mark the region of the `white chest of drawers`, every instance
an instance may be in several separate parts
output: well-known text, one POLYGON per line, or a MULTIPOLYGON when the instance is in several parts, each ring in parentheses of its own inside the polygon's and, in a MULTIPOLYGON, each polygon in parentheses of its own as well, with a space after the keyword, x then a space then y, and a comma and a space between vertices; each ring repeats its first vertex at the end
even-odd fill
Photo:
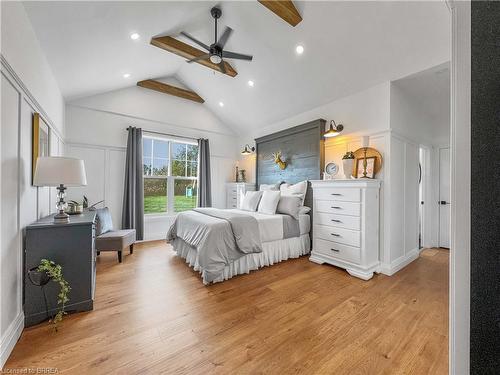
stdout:
POLYGON ((379 266, 379 200, 380 180, 360 179, 358 180, 341 180, 311 181, 313 192, 313 242, 310 260, 319 264, 328 263, 345 269, 351 275, 368 281, 379 266))
POLYGON ((226 208, 239 208, 242 199, 247 191, 255 191, 255 184, 247 183, 226 183, 226 208))

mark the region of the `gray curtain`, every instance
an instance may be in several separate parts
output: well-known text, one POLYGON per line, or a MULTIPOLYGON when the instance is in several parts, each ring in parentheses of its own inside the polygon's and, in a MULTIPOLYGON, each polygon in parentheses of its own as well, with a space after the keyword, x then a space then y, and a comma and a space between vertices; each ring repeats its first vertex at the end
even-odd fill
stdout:
POLYGON ((212 207, 211 190, 211 182, 210 163, 210 159, 209 140, 201 138, 202 139, 198 139, 199 153, 199 175, 198 198, 198 207, 212 207))
POLYGON ((142 129, 133 127, 128 127, 128 136, 126 156, 124 191, 122 218, 122 229, 136 229, 137 240, 143 240, 144 232, 144 209, 143 166, 142 155, 143 151, 142 140, 142 129))

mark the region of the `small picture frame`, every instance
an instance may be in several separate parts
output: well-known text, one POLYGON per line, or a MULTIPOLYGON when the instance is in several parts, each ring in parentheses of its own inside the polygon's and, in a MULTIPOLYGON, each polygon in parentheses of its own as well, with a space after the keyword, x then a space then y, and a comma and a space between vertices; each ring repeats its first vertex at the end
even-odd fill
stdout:
MULTIPOLYGON (((366 178, 374 179, 374 175, 376 158, 375 156, 372 157, 367 157, 366 160, 367 163, 366 168, 366 178)), ((359 178, 365 178, 364 173, 364 162, 365 158, 358 158, 356 161, 356 177, 359 178)))

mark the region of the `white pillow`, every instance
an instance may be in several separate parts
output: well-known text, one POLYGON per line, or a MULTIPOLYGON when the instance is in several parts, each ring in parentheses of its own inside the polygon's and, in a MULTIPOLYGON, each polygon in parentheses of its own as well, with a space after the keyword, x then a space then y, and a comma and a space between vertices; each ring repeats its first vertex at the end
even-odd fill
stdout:
POLYGON ((299 219, 299 215, 301 207, 301 198, 298 196, 286 195, 282 195, 280 198, 277 209, 277 213, 289 215, 293 217, 297 220, 299 219))
POLYGON ((264 191, 261 199, 259 204, 258 211, 259 213, 270 214, 275 214, 280 198, 281 193, 279 191, 275 191, 267 190, 268 191, 264 191))
POLYGON ((261 184, 259 188, 259 191, 266 191, 270 190, 275 191, 279 191, 280 182, 275 184, 261 184))
POLYGON ((255 212, 256 211, 263 193, 264 192, 256 191, 247 191, 242 201, 240 209, 243 210, 255 212))
POLYGON ((305 204, 304 203, 305 196, 307 191, 307 180, 296 183, 296 184, 292 185, 287 183, 281 185, 280 188, 281 194, 284 195, 300 196, 301 198, 301 205, 305 204))
POLYGON ((299 215, 306 214, 308 214, 311 210, 311 208, 307 206, 301 206, 299 210, 299 215))

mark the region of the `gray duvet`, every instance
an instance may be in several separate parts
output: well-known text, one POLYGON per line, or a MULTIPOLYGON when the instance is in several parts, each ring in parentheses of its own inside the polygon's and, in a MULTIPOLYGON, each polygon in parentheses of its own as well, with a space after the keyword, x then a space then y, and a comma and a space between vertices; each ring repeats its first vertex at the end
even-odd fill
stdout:
POLYGON ((183 212, 177 215, 167 234, 167 240, 172 241, 179 238, 191 246, 197 249, 200 267, 205 271, 207 281, 211 282, 222 273, 225 266, 247 254, 262 252, 261 239, 257 220, 252 216, 214 208, 198 208, 191 211, 183 212))

